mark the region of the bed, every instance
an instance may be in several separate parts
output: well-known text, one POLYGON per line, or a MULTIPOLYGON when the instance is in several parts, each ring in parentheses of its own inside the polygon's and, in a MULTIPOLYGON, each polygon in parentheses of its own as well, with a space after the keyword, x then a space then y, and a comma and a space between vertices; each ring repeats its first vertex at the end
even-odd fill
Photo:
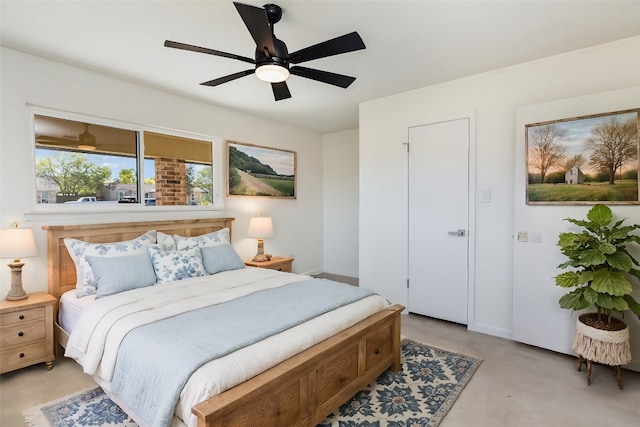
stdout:
MULTIPOLYGON (((201 401, 194 402, 190 409, 199 427, 246 426, 314 426, 387 369, 400 370, 400 314, 404 307, 397 305, 388 305, 366 318, 287 358, 236 385, 201 401)), ((231 227, 233 218, 208 218, 203 219, 171 220, 99 224, 45 226, 48 238, 49 293, 60 301, 62 295, 76 289, 77 276, 74 263, 64 243, 66 237, 94 243, 117 242, 133 239, 151 230, 184 236, 198 236, 231 227)), ((69 334, 56 322, 56 354, 60 355, 69 342, 69 334)), ((256 269, 252 274, 267 274, 266 270, 256 269)), ((127 403, 114 400, 127 410, 127 403)), ((283 276, 290 273, 272 272, 283 276)), ((56 320, 59 305, 56 305, 56 320)), ((280 280, 279 276, 269 280, 280 280)))

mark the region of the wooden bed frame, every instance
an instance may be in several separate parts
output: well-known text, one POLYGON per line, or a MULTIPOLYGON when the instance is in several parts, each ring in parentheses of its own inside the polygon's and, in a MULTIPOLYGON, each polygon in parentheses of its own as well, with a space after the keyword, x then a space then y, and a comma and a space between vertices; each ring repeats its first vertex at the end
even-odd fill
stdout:
MULTIPOLYGON (((405 307, 394 305, 378 313, 242 383, 193 407, 192 412, 198 417, 198 427, 314 426, 390 367, 394 371, 400 370, 400 313, 405 307)), ((150 230, 157 230, 169 234, 179 234, 185 236, 194 236, 207 233, 227 227, 231 230, 232 218, 209 218, 205 219, 170 220, 99 224, 44 226, 48 236, 48 249, 49 293, 59 299, 64 292, 75 288, 76 277, 75 266, 64 245, 64 238, 71 237, 89 242, 102 243, 130 240, 150 230)), ((56 323, 56 341, 57 355, 61 355, 60 348, 65 347, 69 335, 56 323)), ((54 311, 57 320, 58 303, 54 311)))

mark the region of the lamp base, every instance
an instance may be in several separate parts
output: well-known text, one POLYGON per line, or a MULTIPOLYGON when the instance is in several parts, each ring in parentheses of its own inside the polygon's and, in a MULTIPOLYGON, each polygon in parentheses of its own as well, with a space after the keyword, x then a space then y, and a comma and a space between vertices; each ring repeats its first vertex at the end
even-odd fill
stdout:
POLYGON ((22 284, 22 268, 25 264, 17 260, 8 264, 11 270, 11 288, 9 292, 6 297, 7 300, 12 301, 27 299, 28 297, 27 293, 24 290, 22 284))
POLYGON ((262 253, 264 254, 256 254, 252 260, 252 261, 257 262, 263 262, 270 261, 272 257, 272 255, 262 253))
POLYGON ((269 254, 265 254, 264 251, 264 239, 259 238, 258 241, 258 251, 257 253, 252 260, 252 261, 257 262, 265 262, 270 260, 272 256, 269 254))

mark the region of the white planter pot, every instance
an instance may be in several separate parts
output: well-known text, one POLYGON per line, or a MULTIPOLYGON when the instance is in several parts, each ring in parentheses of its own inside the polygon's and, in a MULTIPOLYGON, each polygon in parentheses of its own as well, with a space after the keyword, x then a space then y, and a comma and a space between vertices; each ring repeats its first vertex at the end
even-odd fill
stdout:
POLYGON ((610 331, 598 329, 587 325, 580 320, 585 316, 593 315, 595 313, 587 313, 579 316, 576 322, 576 330, 572 347, 583 359, 612 366, 618 366, 625 365, 631 362, 631 355, 629 337, 629 330, 625 323, 625 329, 614 331, 610 331))

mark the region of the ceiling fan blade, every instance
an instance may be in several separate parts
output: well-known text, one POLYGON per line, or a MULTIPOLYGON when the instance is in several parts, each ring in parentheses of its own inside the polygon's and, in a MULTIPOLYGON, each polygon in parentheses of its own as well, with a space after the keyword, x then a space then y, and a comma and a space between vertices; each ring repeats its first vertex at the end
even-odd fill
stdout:
POLYGON ((265 48, 268 52, 268 56, 275 56, 275 49, 272 32, 269 26, 267 15, 265 9, 240 3, 234 2, 236 8, 256 44, 257 48, 263 51, 265 48))
POLYGON ((298 76, 303 77, 344 88, 349 87, 357 78, 344 75, 329 72, 300 66, 295 66, 290 68, 290 73, 298 76))
POLYGON ((366 48, 363 41, 357 32, 354 32, 322 42, 297 51, 290 54, 288 58, 289 62, 294 64, 344 53, 360 50, 366 48))
POLYGON ((249 69, 229 75, 201 83, 201 85, 210 86, 216 86, 254 73, 256 69, 249 69))
POLYGON ((277 83, 273 83, 271 84, 275 100, 277 101, 285 99, 291 98, 291 94, 286 83, 287 82, 281 82, 277 83))
POLYGON ((247 57, 202 47, 187 44, 168 40, 166 40, 164 44, 165 47, 169 47, 179 49, 191 51, 219 56, 238 60, 250 63, 255 65, 255 60, 247 57))

